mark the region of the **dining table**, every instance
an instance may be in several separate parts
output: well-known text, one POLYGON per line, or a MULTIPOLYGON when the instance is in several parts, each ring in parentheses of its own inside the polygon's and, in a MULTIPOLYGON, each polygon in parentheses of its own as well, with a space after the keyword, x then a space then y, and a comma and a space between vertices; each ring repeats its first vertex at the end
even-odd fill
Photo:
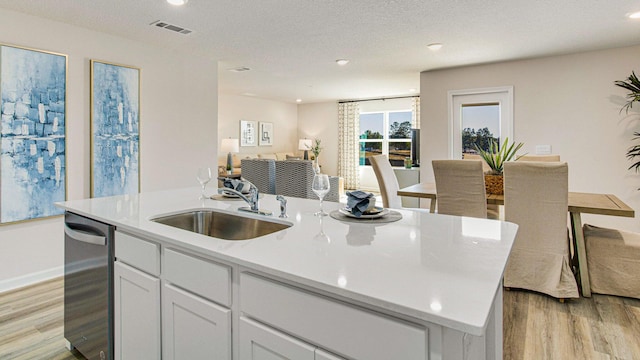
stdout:
MULTIPOLYGON (((577 273, 583 296, 587 298, 591 296, 588 268, 586 257, 586 249, 581 217, 583 213, 615 216, 628 217, 635 217, 635 211, 616 196, 612 194, 589 193, 577 192, 568 192, 568 209, 572 233, 574 256, 577 263, 577 273)), ((399 189, 397 193, 399 196, 416 197, 430 200, 430 212, 435 214, 437 201, 437 196, 436 187, 434 182, 423 182, 399 189)), ((500 205, 504 205, 504 195, 486 194, 487 204, 500 205)))

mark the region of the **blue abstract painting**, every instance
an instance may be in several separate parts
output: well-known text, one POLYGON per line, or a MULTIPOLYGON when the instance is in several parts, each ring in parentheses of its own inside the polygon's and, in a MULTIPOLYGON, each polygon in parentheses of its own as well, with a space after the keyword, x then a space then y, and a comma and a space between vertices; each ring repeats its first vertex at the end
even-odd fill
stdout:
POLYGON ((1 107, 0 184, 0 223, 6 223, 51 216, 62 214, 62 210, 55 207, 54 202, 66 201, 66 139, 66 55, 56 54, 9 46, 0 46, 0 97, 1 107))
POLYGON ((139 192, 139 99, 140 69, 112 64, 91 60, 91 117, 92 151, 91 187, 92 197, 99 197, 128 194, 134 194, 139 192))

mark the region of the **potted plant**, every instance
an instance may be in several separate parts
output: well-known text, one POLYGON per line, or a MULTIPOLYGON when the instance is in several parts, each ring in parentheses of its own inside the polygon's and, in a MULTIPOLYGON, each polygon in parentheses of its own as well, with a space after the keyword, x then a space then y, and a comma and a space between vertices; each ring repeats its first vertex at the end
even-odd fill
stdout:
POLYGON ((524 155, 516 156, 517 151, 525 144, 522 143, 509 145, 509 139, 506 137, 502 147, 500 148, 495 140, 491 139, 489 143, 489 149, 485 150, 475 145, 474 145, 479 154, 491 169, 485 173, 485 185, 487 193, 501 195, 504 193, 503 178, 503 170, 505 161, 517 160, 524 155))
POLYGON ((319 160, 318 158, 322 148, 320 145, 322 140, 318 139, 314 139, 314 144, 309 149, 309 151, 311 151, 313 155, 313 168, 315 172, 315 173, 319 174, 320 172, 319 160))
MULTIPOLYGON (((620 111, 625 110, 627 113, 632 107, 634 102, 640 102, 640 81, 633 70, 632 73, 625 81, 615 81, 614 84, 629 91, 626 98, 629 100, 627 102, 620 111)), ((639 157, 640 159, 640 143, 631 147, 628 151, 626 155, 629 160, 634 160, 634 158, 639 157)), ((640 171, 640 160, 638 160, 627 169, 635 168, 636 172, 640 171)), ((636 140, 640 139, 640 132, 634 132, 635 137, 631 140, 636 140)))

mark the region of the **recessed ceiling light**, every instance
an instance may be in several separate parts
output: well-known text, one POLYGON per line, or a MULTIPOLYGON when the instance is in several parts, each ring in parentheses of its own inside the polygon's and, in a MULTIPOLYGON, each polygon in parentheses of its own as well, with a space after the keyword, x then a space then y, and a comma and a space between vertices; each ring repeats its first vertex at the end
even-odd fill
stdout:
POLYGON ((189 0, 167 0, 168 3, 172 5, 179 6, 185 5, 188 1, 189 0))
POLYGON ((427 45, 428 49, 433 50, 431 51, 436 51, 441 49, 443 45, 442 43, 432 43, 427 45))
POLYGON ((296 100, 297 103, 301 103, 302 101, 303 100, 299 98, 297 99, 296 100))
POLYGON ((637 12, 633 13, 632 13, 627 16, 631 19, 640 19, 640 11, 637 12))
POLYGON ((340 59, 336 60, 336 63, 341 66, 343 66, 349 63, 349 60, 347 59, 340 59))

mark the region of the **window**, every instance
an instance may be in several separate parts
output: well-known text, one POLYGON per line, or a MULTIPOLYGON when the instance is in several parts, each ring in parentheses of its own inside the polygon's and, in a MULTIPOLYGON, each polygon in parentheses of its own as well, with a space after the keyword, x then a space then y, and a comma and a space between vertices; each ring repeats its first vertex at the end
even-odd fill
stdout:
POLYGON ((369 158, 372 156, 383 154, 387 155, 392 166, 403 166, 405 157, 411 157, 411 132, 412 110, 404 110, 400 111, 392 111, 360 113, 360 138, 359 142, 360 148, 360 165, 370 165, 369 158))
POLYGON ((500 141, 500 103, 481 103, 477 104, 462 104, 461 110, 462 132, 462 154, 477 154, 476 146, 484 150, 488 150, 491 140, 496 141, 499 145, 500 141))

